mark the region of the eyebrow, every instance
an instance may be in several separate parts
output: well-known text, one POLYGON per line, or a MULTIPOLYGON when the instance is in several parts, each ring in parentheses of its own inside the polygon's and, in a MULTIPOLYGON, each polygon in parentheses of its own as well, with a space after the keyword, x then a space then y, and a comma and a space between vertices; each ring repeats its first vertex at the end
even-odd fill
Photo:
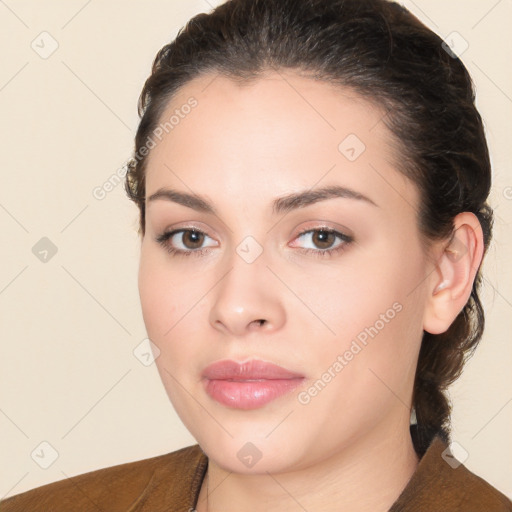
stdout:
MULTIPOLYGON (((335 185, 320 188, 307 190, 296 193, 292 193, 275 199, 272 203, 272 211, 274 215, 286 213, 298 209, 326 200, 334 198, 343 198, 362 201, 374 206, 379 207, 372 199, 358 192, 346 187, 335 185)), ((167 200, 201 212, 217 215, 217 211, 213 205, 203 197, 197 194, 183 192, 168 188, 161 188, 147 198, 147 202, 159 200, 167 200)))

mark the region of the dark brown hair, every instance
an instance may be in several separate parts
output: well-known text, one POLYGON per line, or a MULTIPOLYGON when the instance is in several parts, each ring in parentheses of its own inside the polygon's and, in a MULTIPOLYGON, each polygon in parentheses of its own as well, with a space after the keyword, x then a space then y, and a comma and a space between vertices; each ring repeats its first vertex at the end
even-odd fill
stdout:
MULTIPOLYGON (((453 234, 453 219, 459 212, 473 212, 481 222, 486 252, 491 237, 493 214, 486 202, 491 184, 491 171, 487 145, 481 118, 475 106, 475 96, 472 81, 460 59, 446 51, 442 39, 399 4, 385 0, 229 0, 208 14, 202 13, 191 19, 172 42, 161 48, 154 61, 151 74, 144 86, 138 103, 140 122, 135 141, 135 155, 128 163, 125 187, 128 195, 140 208, 140 234, 145 232, 145 171, 147 156, 141 156, 141 150, 159 123, 163 112, 178 89, 194 78, 209 72, 218 73, 241 82, 255 80, 267 70, 289 69, 332 84, 350 88, 386 111, 383 121, 394 136, 400 157, 397 168, 417 185, 421 198, 417 221, 425 242, 448 238, 453 234)), ((479 268, 468 302, 447 331, 436 336, 424 331, 413 391, 413 403, 418 425, 414 434, 422 452, 436 433, 449 440, 451 407, 445 392, 448 385, 458 378, 466 360, 477 346, 484 330, 484 313, 478 294, 482 279, 479 268)))

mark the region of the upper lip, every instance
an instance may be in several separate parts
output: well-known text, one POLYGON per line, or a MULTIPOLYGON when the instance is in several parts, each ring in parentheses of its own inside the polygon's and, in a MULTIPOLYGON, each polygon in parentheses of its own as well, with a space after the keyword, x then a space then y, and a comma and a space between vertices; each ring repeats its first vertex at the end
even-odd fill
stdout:
POLYGON ((288 370, 278 365, 260 360, 254 359, 243 363, 239 363, 232 360, 223 360, 215 362, 206 367, 202 373, 202 377, 211 380, 235 380, 239 381, 250 380, 263 380, 286 379, 303 378, 304 376, 288 370))

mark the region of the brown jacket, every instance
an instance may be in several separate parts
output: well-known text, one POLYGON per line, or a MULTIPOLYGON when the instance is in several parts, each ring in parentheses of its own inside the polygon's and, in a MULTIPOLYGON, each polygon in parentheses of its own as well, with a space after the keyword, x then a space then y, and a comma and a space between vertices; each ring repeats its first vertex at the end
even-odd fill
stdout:
MULTIPOLYGON (((195 507, 203 478, 207 468, 208 459, 197 444, 171 453, 139 461, 119 465, 94 471, 39 487, 9 498, 0 502, 0 512, 122 512, 192 512, 195 507)), ((424 455, 411 479, 389 512, 512 512, 512 501, 462 465, 448 464, 442 454, 448 446, 437 436, 424 455)))

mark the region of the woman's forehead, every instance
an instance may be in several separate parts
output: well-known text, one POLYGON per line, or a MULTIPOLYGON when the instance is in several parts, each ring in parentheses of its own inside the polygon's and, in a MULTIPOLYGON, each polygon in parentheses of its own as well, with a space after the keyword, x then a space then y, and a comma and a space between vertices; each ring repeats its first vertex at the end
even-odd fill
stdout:
POLYGON ((377 204, 383 195, 384 202, 402 200, 416 205, 416 187, 395 168, 397 156, 391 142, 393 137, 382 121, 383 111, 350 90, 336 88, 329 84, 289 73, 285 76, 275 73, 243 86, 224 76, 203 76, 184 86, 169 104, 160 120, 160 126, 168 125, 151 151, 147 168, 147 198, 160 187, 176 185, 183 189, 182 179, 193 190, 210 190, 213 197, 222 197, 226 189, 247 196, 250 190, 255 196, 274 197, 297 189, 330 183, 352 189, 373 198, 377 204), (196 105, 194 109, 185 108, 191 97, 196 105))

